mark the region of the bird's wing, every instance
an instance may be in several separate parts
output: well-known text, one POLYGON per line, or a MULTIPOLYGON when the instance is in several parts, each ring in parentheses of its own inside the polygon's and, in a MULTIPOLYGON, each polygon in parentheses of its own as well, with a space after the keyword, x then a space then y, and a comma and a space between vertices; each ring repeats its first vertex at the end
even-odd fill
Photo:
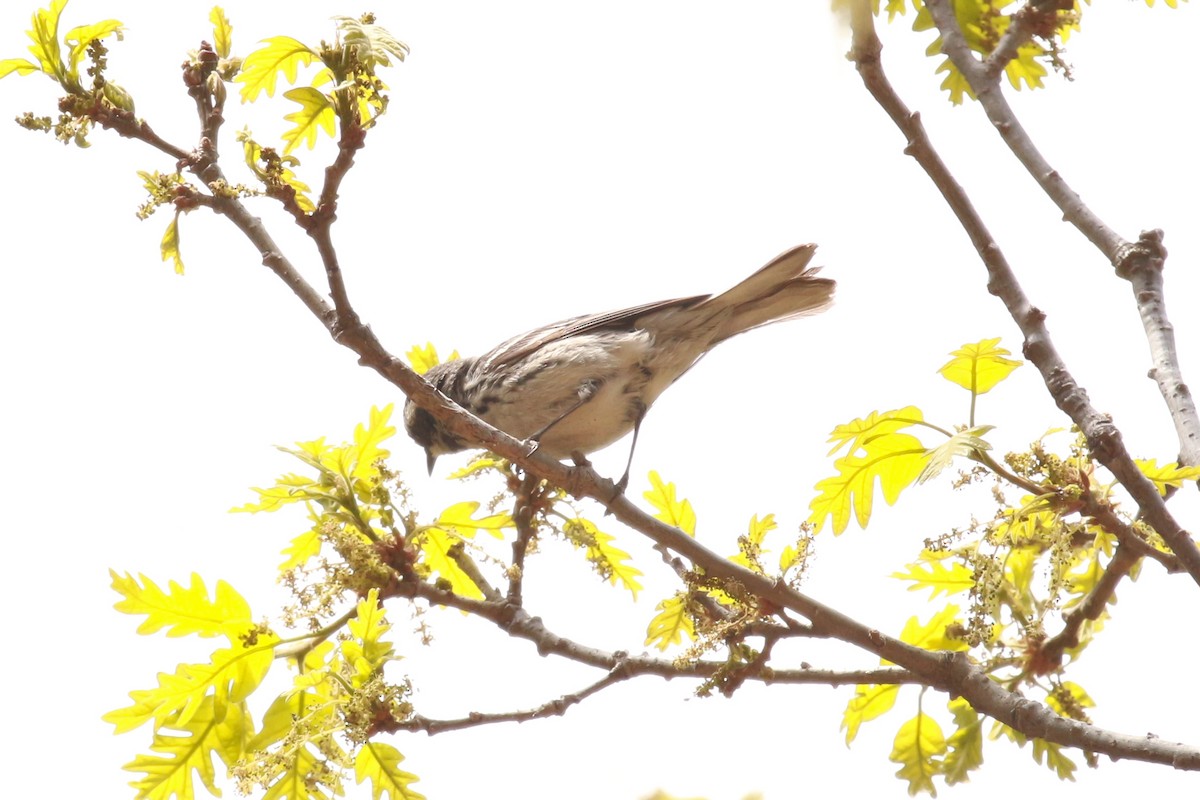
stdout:
POLYGON ((602 330, 621 329, 632 329, 636 321, 647 314, 669 308, 691 306, 708 299, 711 295, 697 295, 690 297, 652 302, 619 310, 578 316, 542 327, 514 337, 502 343, 480 359, 481 364, 488 369, 510 363, 523 358, 547 345, 573 336, 602 330))

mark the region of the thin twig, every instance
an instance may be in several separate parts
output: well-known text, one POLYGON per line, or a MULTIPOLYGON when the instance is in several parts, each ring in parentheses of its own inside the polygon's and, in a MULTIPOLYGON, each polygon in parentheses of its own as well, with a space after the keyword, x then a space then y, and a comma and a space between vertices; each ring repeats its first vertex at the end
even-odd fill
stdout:
POLYGON ((1043 642, 1038 654, 1038 659, 1046 670, 1057 669, 1061 664, 1064 651, 1077 646, 1083 624, 1100 618, 1108 604, 1113 600, 1117 586, 1130 572, 1139 559, 1130 547, 1120 545, 1097 583, 1080 604, 1065 615, 1063 628, 1059 633, 1043 642))
POLYGON ((531 543, 536 533, 536 527, 533 522, 535 497, 541 498, 538 489, 541 484, 541 479, 530 473, 526 473, 515 493, 513 518, 517 531, 512 547, 512 565, 509 575, 509 585, 507 595, 509 602, 519 605, 523 602, 523 583, 526 557, 531 543))
POLYGON ((531 709, 494 713, 473 712, 466 717, 455 719, 432 719, 418 714, 406 720, 383 722, 374 727, 377 732, 422 731, 430 735, 503 722, 522 722, 564 715, 568 709, 595 694, 628 678, 622 659, 618 658, 617 662, 603 678, 576 692, 563 695, 531 709))

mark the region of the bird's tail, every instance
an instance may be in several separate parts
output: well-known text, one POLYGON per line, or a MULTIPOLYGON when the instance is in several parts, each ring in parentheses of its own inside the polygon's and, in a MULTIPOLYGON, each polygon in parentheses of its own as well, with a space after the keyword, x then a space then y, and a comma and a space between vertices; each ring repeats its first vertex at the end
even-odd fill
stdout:
POLYGON ((806 267, 816 251, 816 245, 806 244, 788 250, 747 278, 725 292, 703 301, 698 308, 706 306, 722 310, 729 309, 729 314, 721 323, 713 344, 748 330, 783 320, 819 313, 831 305, 836 284, 832 279, 818 277, 819 268, 806 267))

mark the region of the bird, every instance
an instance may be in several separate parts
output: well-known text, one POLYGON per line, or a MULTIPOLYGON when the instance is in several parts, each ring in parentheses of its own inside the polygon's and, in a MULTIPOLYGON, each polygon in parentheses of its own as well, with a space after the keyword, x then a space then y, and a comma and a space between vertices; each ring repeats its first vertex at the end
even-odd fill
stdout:
MULTIPOLYGON (((627 485, 641 423, 653 402, 713 347, 736 335, 765 325, 822 312, 832 304, 836 283, 808 266, 817 245, 805 244, 786 251, 725 292, 652 302, 619 310, 572 317, 510 338, 485 354, 439 363, 425 372, 424 379, 438 391, 484 421, 554 459, 572 458, 577 465, 588 464, 587 455, 610 445, 632 431, 633 437, 624 475, 616 485, 620 493, 627 485)), ((470 446, 409 399, 403 412, 407 434, 425 450, 430 475, 439 456, 465 450, 470 446)))

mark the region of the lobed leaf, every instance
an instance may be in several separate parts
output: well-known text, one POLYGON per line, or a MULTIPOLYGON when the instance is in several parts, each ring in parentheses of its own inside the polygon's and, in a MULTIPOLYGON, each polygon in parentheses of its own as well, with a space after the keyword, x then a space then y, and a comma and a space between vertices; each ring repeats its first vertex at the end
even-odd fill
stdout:
POLYGON ((61 49, 58 37, 58 26, 62 11, 66 4, 66 0, 52 0, 48 8, 36 10, 32 19, 32 29, 26 32, 33 41, 29 48, 39 63, 42 71, 57 81, 65 88, 75 88, 77 83, 72 79, 62 59, 61 49))
POLYGON ((167 627, 167 637, 178 637, 193 634, 210 637, 229 634, 233 630, 243 631, 253 626, 250 607, 243 597, 225 581, 218 580, 214 597, 210 599, 202 578, 196 573, 191 574, 191 586, 186 588, 171 580, 166 593, 144 575, 139 574, 141 584, 127 572, 123 578, 111 569, 112 586, 124 599, 113 606, 122 613, 147 616, 136 632, 146 635, 167 627))
POLYGON ((168 800, 173 796, 185 800, 195 797, 192 773, 198 774, 203 785, 213 795, 220 796, 220 791, 216 786, 212 758, 215 754, 227 767, 232 767, 244 754, 243 746, 253 732, 250 718, 241 705, 232 706, 219 718, 214 712, 212 699, 208 698, 188 721, 168 720, 161 727, 177 733, 167 734, 160 730, 156 731, 150 748, 155 755, 141 755, 122 767, 127 771, 144 773, 143 777, 129 784, 137 791, 136 800, 168 800))
POLYGON ((948 380, 968 390, 977 395, 987 393, 1024 362, 1006 357, 1012 354, 1007 349, 997 346, 1000 341, 1000 336, 964 345, 950 354, 955 357, 937 370, 948 380))
POLYGON ((844 448, 851 453, 866 447, 871 440, 924 422, 923 415, 919 408, 911 405, 903 408, 884 412, 871 411, 866 418, 857 418, 849 423, 836 426, 827 441, 835 443, 826 455, 831 455, 844 448))
POLYGON ((947 752, 947 744, 939 724, 931 717, 923 713, 919 713, 902 725, 895 738, 890 760, 902 765, 896 776, 908 781, 908 793, 914 795, 921 791, 936 795, 936 791, 932 781, 933 777, 942 773, 943 767, 941 757, 947 752))
POLYGON ((319 90, 312 87, 301 87, 286 91, 283 96, 301 106, 300 110, 285 115, 285 120, 294 123, 294 127, 283 133, 282 137, 285 143, 283 154, 289 153, 304 143, 310 150, 315 147, 319 134, 323 131, 332 138, 336 135, 336 116, 332 99, 319 90))
POLYGON ((390 455, 389 451, 378 446, 395 435, 397 428, 389 424, 394 405, 389 404, 382 409, 372 405, 367 425, 359 423, 354 430, 354 440, 350 458, 355 466, 351 473, 357 478, 373 478, 377 473, 375 466, 376 462, 387 459, 390 455))
POLYGON ((855 739, 860 726, 864 723, 880 717, 894 706, 900 688, 898 684, 885 684, 881 685, 858 685, 844 712, 840 730, 846 730, 846 740, 847 746, 855 739))
POLYGON ((427 342, 423 347, 419 345, 415 345, 405 354, 415 372, 422 375, 440 362, 435 346, 431 342, 427 342))
POLYGON ((1180 489, 1184 481, 1192 481, 1200 479, 1200 466, 1193 466, 1181 467, 1174 461, 1159 468, 1156 459, 1139 459, 1134 462, 1140 471, 1153 482, 1161 495, 1165 496, 1169 488, 1180 489))
POLYGON ((955 559, 946 563, 951 554, 944 554, 940 557, 928 550, 922 552, 922 562, 907 564, 907 572, 893 572, 890 577, 913 582, 908 588, 909 592, 930 588, 929 600, 935 599, 942 594, 949 595, 971 590, 975 585, 974 572, 955 559))
POLYGON ((917 616, 911 617, 898 637, 904 642, 927 650, 945 650, 962 652, 969 649, 969 645, 964 641, 947 634, 947 627, 955 623, 960 610, 958 606, 950 604, 934 615, 928 623, 922 624, 917 616))
POLYGON ((386 794, 392 800, 424 800, 424 795, 412 789, 411 784, 419 780, 417 776, 399 769, 399 765, 404 759, 403 755, 395 748, 390 745, 369 740, 360 749, 355 759, 355 773, 356 783, 361 784, 368 779, 371 783, 372 800, 380 800, 386 794))
POLYGON ((630 554, 612 545, 615 537, 600 530, 592 521, 582 518, 574 518, 566 521, 563 526, 564 534, 574 543, 586 548, 586 556, 601 576, 614 586, 620 584, 631 592, 635 601, 639 590, 643 588, 637 578, 644 573, 630 563, 630 554))
POLYGON ((109 19, 101 22, 76 27, 67 32, 64 36, 64 42, 71 48, 69 56, 69 70, 72 75, 78 76, 78 66, 91 42, 104 39, 114 34, 120 39, 123 35, 124 27, 122 23, 114 19, 109 19))
POLYGON ((423 564, 447 582, 451 591, 465 597, 477 599, 483 599, 483 592, 466 573, 462 570, 451 556, 452 549, 461 545, 462 539, 458 534, 435 525, 418 529, 413 541, 418 547, 423 557, 423 564))
POLYGON ((23 75, 42 70, 39 66, 25 59, 19 58, 7 59, 0 60, 0 79, 14 72, 23 75))
POLYGON ((818 533, 823 527, 827 518, 832 518, 834 535, 842 533, 848 526, 852 511, 860 527, 865 528, 872 510, 874 486, 877 480, 885 501, 891 506, 902 491, 913 483, 924 469, 927 462, 926 450, 919 440, 909 434, 888 433, 864 441, 861 453, 853 452, 836 460, 834 466, 837 471, 835 476, 823 479, 816 484, 818 495, 810 503, 811 514, 809 519, 818 533))
POLYGON ((342 34, 342 41, 355 49, 356 60, 373 73, 376 66, 390 66, 389 56, 393 56, 399 61, 404 61, 410 50, 409 46, 396 38, 382 26, 363 22, 359 19, 346 16, 334 16, 334 20, 342 34))
POLYGON ((318 529, 315 527, 293 538, 290 544, 280 552, 288 557, 277 567, 282 574, 304 565, 312 558, 319 554, 323 544, 323 540, 318 529))
POLYGON ((991 449, 991 445, 981 437, 995 428, 990 425, 982 425, 955 432, 945 443, 927 451, 928 462, 917 479, 917 483, 923 483, 934 477, 951 465, 956 457, 975 458, 981 453, 991 449))
POLYGON ((255 690, 267 673, 273 661, 275 644, 279 641, 274 635, 260 633, 254 646, 238 640, 231 648, 223 648, 214 652, 210 664, 179 664, 174 674, 158 673, 159 684, 155 689, 131 691, 129 696, 135 701, 132 705, 106 713, 101 719, 114 725, 116 734, 131 730, 153 719, 160 727, 170 720, 176 725, 187 725, 211 700, 214 715, 219 720, 231 706, 239 703, 255 690))
POLYGON ((952 785, 969 781, 969 773, 979 768, 983 762, 983 749, 982 718, 965 699, 958 697, 949 701, 948 707, 954 718, 956 728, 947 741, 948 750, 942 765, 942 770, 947 784, 952 785))
POLYGON ((696 517, 689 500, 678 500, 676 496, 676 486, 672 483, 664 483, 656 471, 650 471, 649 478, 652 488, 644 492, 644 496, 658 511, 654 517, 683 531, 691 536, 695 536, 696 517))
POLYGON ((684 636, 694 641, 695 637, 693 620, 687 610, 687 593, 680 592, 675 595, 660 602, 655 608, 658 612, 649 623, 645 645, 653 645, 662 652, 674 645, 679 644, 684 636))
POLYGON ((394 658, 394 645, 382 638, 392 627, 386 621, 383 608, 379 601, 378 588, 372 588, 366 597, 357 603, 355 616, 347 622, 352 638, 341 641, 341 649, 346 661, 354 667, 356 688, 363 681, 382 668, 386 662, 394 658))
POLYGON ((249 54, 243 61, 241 70, 234 80, 243 84, 241 91, 242 102, 252 102, 264 91, 269 98, 275 94, 279 74, 283 74, 288 83, 296 83, 299 67, 311 64, 319 55, 302 43, 290 37, 278 36, 263 40, 265 45, 249 54))

